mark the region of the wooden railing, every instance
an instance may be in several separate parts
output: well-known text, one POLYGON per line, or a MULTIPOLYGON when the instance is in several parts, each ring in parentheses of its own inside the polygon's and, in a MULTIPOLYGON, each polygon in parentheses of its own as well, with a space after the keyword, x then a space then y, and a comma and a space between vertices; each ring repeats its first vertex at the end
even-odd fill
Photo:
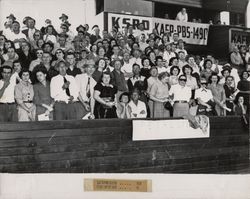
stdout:
POLYGON ((0 172, 21 173, 34 173, 47 172, 52 173, 69 172, 92 173, 107 172, 120 173, 124 172, 139 173, 219 173, 232 172, 249 167, 249 127, 245 125, 242 117, 212 117, 210 120, 210 138, 143 141, 132 141, 132 120, 109 120, 69 121, 57 121, 10 123, 0 123, 0 172))

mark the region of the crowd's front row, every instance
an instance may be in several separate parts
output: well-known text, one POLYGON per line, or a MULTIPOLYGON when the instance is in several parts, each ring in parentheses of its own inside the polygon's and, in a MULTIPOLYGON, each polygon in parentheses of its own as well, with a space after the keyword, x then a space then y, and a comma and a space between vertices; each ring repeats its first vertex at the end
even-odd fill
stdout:
MULTIPOLYGON (((114 60, 114 71, 105 71, 101 74, 100 81, 96 82, 92 76, 96 70, 95 64, 89 60, 85 65, 85 73, 79 74, 75 77, 67 74, 67 64, 63 61, 58 62, 57 66, 58 74, 52 77, 50 82, 47 80, 48 72, 45 67, 36 67, 32 73, 27 69, 22 69, 20 73, 16 72, 21 69, 18 62, 14 63, 14 73, 11 67, 6 65, 2 66, 2 78, 0 81, 0 122, 15 121, 58 120, 88 119, 109 118, 144 118, 149 117, 154 118, 181 117, 189 114, 222 115, 233 113, 236 115, 246 114, 247 108, 244 104, 244 98, 239 94, 234 105, 233 100, 226 98, 224 88, 217 85, 220 79, 217 74, 212 74, 209 79, 203 78, 200 79, 200 88, 193 90, 186 85, 187 80, 187 76, 183 74, 174 79, 168 72, 163 72, 159 74, 156 67, 151 67, 149 71, 150 78, 143 78, 140 74, 140 67, 137 63, 133 65, 133 69, 134 77, 126 81, 121 70, 121 60, 114 60), (36 77, 37 83, 31 84, 31 78, 32 74, 36 77), (175 85, 172 81, 176 81, 175 85), (214 93, 218 93, 216 97, 214 93)), ((225 83, 229 88, 233 81, 233 76, 226 76, 225 83)), ((232 95, 228 97, 236 97, 234 91, 228 91, 232 95)), ((177 68, 173 67, 170 72, 172 75, 177 68)), ((183 67, 189 69, 187 65, 183 67)))

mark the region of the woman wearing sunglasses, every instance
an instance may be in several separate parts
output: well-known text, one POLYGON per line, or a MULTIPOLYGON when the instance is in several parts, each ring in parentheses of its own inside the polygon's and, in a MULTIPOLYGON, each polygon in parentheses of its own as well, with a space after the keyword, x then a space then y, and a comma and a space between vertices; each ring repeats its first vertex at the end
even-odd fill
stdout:
POLYGON ((32 72, 35 66, 39 65, 41 63, 43 54, 43 50, 41 49, 37 49, 36 51, 36 55, 37 59, 34 60, 30 63, 29 70, 30 71, 32 72))

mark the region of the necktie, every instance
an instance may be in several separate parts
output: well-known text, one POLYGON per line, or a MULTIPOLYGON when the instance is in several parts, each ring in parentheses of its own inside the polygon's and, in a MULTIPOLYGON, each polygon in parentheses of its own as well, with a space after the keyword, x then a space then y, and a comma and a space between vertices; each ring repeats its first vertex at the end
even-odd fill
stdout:
POLYGON ((88 77, 88 80, 86 88, 86 95, 88 99, 89 99, 91 95, 90 92, 90 77, 88 77))
MULTIPOLYGON (((67 95, 70 96, 70 92, 69 88, 66 88, 65 90, 67 95)), ((67 79, 64 77, 63 76, 64 82, 65 83, 67 83, 67 79)))

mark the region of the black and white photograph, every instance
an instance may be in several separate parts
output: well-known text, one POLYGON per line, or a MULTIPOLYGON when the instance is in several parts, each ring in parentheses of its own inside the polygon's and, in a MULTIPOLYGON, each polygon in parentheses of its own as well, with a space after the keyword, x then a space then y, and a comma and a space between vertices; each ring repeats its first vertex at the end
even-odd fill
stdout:
POLYGON ((250 127, 249 123, 250 97, 250 0, 0 0, 0 199, 96 199, 127 199, 133 197, 137 199, 199 198, 231 198, 244 199, 250 198, 250 127))

